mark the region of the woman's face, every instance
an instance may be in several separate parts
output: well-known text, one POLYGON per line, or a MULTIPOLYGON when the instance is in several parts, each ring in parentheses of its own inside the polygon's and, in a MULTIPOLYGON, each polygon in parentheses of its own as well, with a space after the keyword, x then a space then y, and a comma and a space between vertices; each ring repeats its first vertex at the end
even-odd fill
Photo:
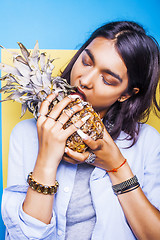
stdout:
POLYGON ((121 96, 124 101, 126 96, 127 99, 129 97, 124 93, 128 86, 128 82, 127 69, 122 59, 119 55, 114 46, 115 42, 113 40, 109 40, 102 37, 97 37, 91 42, 81 54, 78 58, 73 66, 70 77, 71 85, 77 86, 81 92, 83 92, 86 98, 86 101, 90 102, 95 110, 100 113, 102 118, 110 106, 115 103, 121 96))

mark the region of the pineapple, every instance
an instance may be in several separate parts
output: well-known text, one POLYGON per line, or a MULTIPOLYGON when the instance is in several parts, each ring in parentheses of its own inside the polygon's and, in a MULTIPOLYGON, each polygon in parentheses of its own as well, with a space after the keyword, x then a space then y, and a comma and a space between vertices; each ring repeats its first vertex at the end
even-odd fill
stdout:
MULTIPOLYGON (((6 85, 0 89, 1 94, 3 92, 9 94, 3 101, 12 100, 22 103, 22 108, 21 117, 24 115, 27 109, 32 112, 34 117, 37 119, 41 103, 48 95, 55 91, 58 92, 58 96, 51 102, 49 109, 49 113, 53 107, 66 96, 72 94, 77 94, 77 90, 76 87, 69 85, 66 80, 60 77, 52 77, 52 72, 54 67, 53 63, 54 59, 47 58, 45 53, 40 53, 39 50, 38 41, 37 41, 33 50, 32 53, 28 51, 22 43, 18 43, 21 50, 22 55, 16 53, 10 52, 13 56, 13 61, 14 67, 1 63, 0 64, 0 69, 7 73, 7 74, 0 79, 7 81, 6 85)), ((86 122, 81 128, 82 131, 87 134, 93 139, 96 140, 103 137, 104 126, 101 120, 99 115, 97 114, 89 103, 85 102, 80 98, 77 98, 75 101, 70 103, 66 108, 67 109, 80 102, 83 102, 84 108, 79 112, 74 114, 69 120, 63 127, 65 129, 72 124, 77 122, 80 118, 84 117, 89 114, 90 118, 86 122)), ((81 153, 86 151, 87 147, 79 135, 76 132, 67 139, 66 146, 73 150, 81 153)))

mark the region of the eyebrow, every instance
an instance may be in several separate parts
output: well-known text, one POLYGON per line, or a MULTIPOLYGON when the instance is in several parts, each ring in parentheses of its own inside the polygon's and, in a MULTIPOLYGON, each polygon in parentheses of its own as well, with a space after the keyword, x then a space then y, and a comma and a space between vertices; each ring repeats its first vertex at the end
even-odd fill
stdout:
MULTIPOLYGON (((122 83, 122 78, 117 74, 108 69, 105 69, 102 71, 112 76, 117 79, 122 83)), ((87 54, 90 58, 95 65, 95 59, 93 55, 89 49, 84 49, 87 54)))
POLYGON ((118 79, 122 84, 122 78, 117 74, 109 70, 104 70, 104 72, 105 72, 110 75, 111 75, 115 78, 118 79))

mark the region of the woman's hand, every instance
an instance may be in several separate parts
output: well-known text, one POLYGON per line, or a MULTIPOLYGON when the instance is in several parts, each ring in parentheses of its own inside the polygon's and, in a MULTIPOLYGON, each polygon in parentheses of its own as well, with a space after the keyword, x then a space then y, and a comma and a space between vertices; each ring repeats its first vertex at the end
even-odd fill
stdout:
MULTIPOLYGON (((75 100, 75 95, 68 97, 65 98, 56 105, 54 107, 48 116, 49 105, 56 96, 54 93, 50 95, 42 102, 39 114, 40 115, 37 121, 37 125, 39 144, 39 151, 38 155, 37 162, 42 164, 44 168, 51 169, 56 169, 58 166, 61 160, 64 153, 66 141, 68 137, 74 133, 77 129, 74 124, 65 129, 64 131, 63 126, 69 119, 73 114, 74 113, 80 111, 84 107, 80 104, 75 105, 72 107, 72 111, 67 110, 68 114, 64 111, 63 110, 69 103, 75 100)), ((83 119, 77 122, 76 125, 78 127, 82 126, 84 124, 83 119)))
MULTIPOLYGON (((84 133, 81 137, 83 137, 83 141, 88 145, 92 152, 96 155, 96 159, 94 163, 92 164, 98 167, 102 168, 106 170, 110 170, 114 168, 117 168, 125 159, 121 153, 119 149, 111 137, 105 129, 104 131, 104 135, 103 139, 99 139, 95 141, 84 133)), ((84 153, 79 153, 75 152, 68 148, 67 147, 65 151, 68 156, 69 157, 64 156, 63 159, 66 161, 73 163, 80 163, 85 162, 89 155, 89 152, 87 151, 84 153)))
MULTIPOLYGON (((40 109, 39 116, 37 122, 37 126, 39 145, 39 150, 35 166, 32 175, 35 180, 40 183, 47 186, 52 186, 55 184, 57 169, 58 166, 64 153, 67 138, 78 129, 73 124, 64 130, 63 126, 69 119, 74 113, 79 111, 84 107, 79 104, 73 106, 72 109, 63 110, 70 102, 75 100, 75 97, 72 96, 64 98, 63 100, 56 105, 48 115, 49 106, 52 101, 56 96, 54 93, 47 97, 45 101, 42 102, 40 109)), ((53 207, 54 195, 49 195, 41 194, 33 190, 32 188, 28 188, 27 194, 23 206, 23 210, 29 215, 47 224, 50 223, 52 217, 53 211, 53 207)), ((84 124, 83 119, 75 123, 77 127, 81 127, 84 124)))

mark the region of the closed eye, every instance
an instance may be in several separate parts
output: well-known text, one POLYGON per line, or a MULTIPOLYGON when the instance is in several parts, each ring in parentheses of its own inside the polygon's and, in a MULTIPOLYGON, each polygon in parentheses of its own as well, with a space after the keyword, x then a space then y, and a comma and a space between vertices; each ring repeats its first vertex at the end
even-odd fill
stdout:
POLYGON ((104 84, 108 85, 115 86, 118 84, 117 81, 112 80, 114 79, 106 79, 102 74, 101 77, 102 75, 102 79, 104 83, 104 84))
POLYGON ((106 81, 104 77, 102 75, 103 82, 107 85, 112 85, 110 82, 106 81))
POLYGON ((83 55, 82 60, 82 64, 85 66, 91 66, 93 64, 89 63, 91 62, 86 59, 85 58, 83 55))

